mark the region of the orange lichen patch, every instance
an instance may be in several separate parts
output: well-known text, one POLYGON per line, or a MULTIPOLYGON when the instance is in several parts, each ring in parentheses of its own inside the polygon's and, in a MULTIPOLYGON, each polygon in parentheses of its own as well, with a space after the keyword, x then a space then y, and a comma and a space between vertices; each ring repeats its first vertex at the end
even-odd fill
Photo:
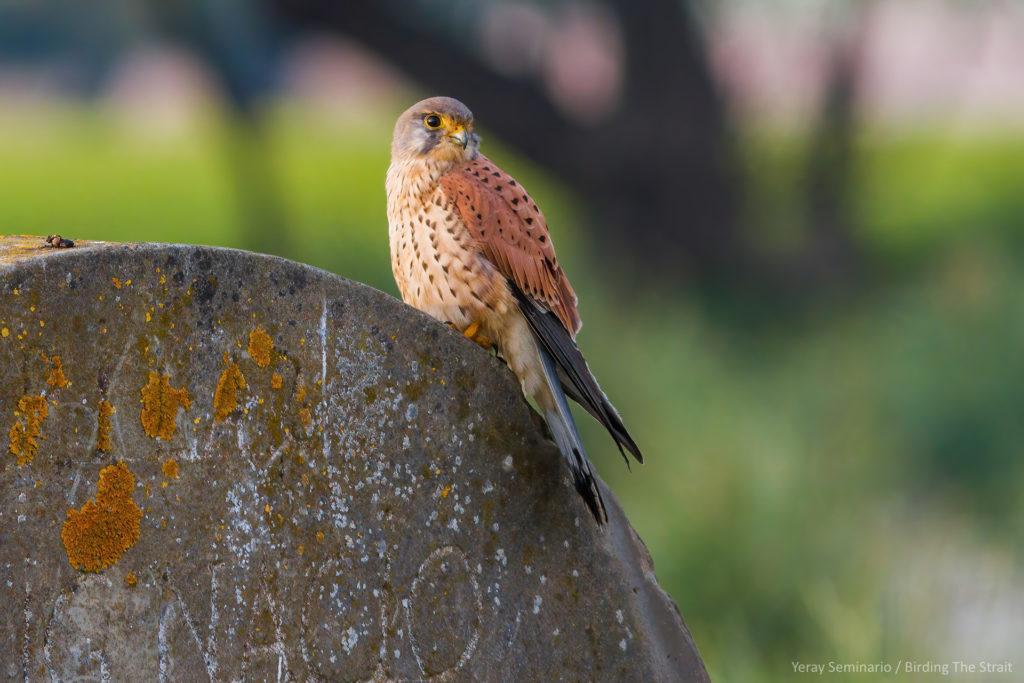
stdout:
POLYGON ((227 367, 222 371, 216 387, 213 403, 216 421, 223 421, 233 411, 238 407, 239 391, 246 388, 246 381, 237 363, 229 363, 227 367))
POLYGON ((169 375, 161 375, 154 371, 150 371, 148 385, 141 389, 143 408, 141 415, 141 420, 146 432, 150 437, 168 439, 173 435, 176 429, 175 419, 178 409, 182 407, 186 410, 190 409, 191 403, 189 392, 183 387, 177 390, 169 385, 169 375))
POLYGON ((271 387, 274 389, 278 389, 282 388, 283 384, 283 379, 280 374, 274 373, 271 378, 271 387))
POLYGON ((445 486, 441 492, 441 497, 443 498, 447 498, 453 488, 450 486, 445 486))
POLYGON ((70 384, 63 370, 61 357, 58 355, 54 355, 49 360, 51 367, 47 382, 52 388, 64 388, 70 384))
POLYGON ((137 585, 138 579, 136 575, 132 572, 128 572, 124 577, 125 581, 128 585, 133 587, 137 585))
POLYGON ((110 438, 111 426, 111 422, 110 418, 116 411, 113 405, 104 399, 99 402, 98 423, 97 450, 105 452, 110 451, 112 447, 110 438))
POLYGON ((40 437, 42 420, 48 416, 48 406, 44 396, 39 396, 23 396, 18 403, 18 408, 15 412, 16 417, 21 416, 21 421, 16 421, 9 431, 9 452, 17 458, 17 465, 22 466, 31 462, 38 450, 37 438, 40 437))
POLYGON ((178 470, 178 465, 174 459, 169 459, 163 463, 161 469, 164 477, 171 479, 177 479, 179 475, 178 470))
POLYGON ((133 546, 139 539, 142 512, 131 497, 136 482, 134 476, 122 461, 101 470, 95 499, 87 501, 80 510, 70 509, 60 534, 71 565, 81 570, 97 572, 118 562, 124 552, 133 546))
POLYGON ((266 367, 272 362, 272 354, 274 346, 273 341, 267 332, 260 328, 256 328, 250 332, 249 338, 248 353, 256 362, 259 367, 266 367))
POLYGON ((303 424, 308 426, 312 421, 310 410, 307 408, 302 408, 299 412, 299 417, 303 424))

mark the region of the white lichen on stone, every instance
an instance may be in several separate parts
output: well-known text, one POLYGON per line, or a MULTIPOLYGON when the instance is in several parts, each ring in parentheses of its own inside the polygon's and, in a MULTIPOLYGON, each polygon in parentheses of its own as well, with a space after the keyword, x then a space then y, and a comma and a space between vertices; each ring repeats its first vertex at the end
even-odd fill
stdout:
POLYGON ((359 638, 359 634, 354 627, 349 627, 345 633, 345 635, 342 641, 342 646, 346 653, 346 654, 350 654, 352 649, 357 643, 359 638))

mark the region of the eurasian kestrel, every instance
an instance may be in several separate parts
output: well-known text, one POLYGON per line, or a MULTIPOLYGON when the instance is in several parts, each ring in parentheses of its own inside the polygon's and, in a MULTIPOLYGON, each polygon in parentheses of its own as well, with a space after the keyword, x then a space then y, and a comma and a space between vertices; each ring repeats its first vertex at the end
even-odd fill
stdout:
POLYGON ((485 347, 494 346, 521 382, 524 394, 534 399, 569 465, 576 487, 599 523, 607 522, 607 513, 565 396, 578 402, 608 430, 615 442, 642 462, 641 453, 590 371, 574 340, 581 325, 574 291, 558 262, 542 212, 521 186, 478 151, 479 138, 474 132, 471 110, 454 98, 436 97, 419 102, 403 113, 396 123, 386 184, 392 270, 404 301, 459 330, 485 347))

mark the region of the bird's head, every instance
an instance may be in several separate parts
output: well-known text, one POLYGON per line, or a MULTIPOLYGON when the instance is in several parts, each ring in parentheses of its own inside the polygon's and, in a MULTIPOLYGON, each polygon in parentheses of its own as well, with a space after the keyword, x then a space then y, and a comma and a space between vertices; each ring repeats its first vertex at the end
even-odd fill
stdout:
POLYGON ((473 115, 467 107, 456 99, 445 97, 432 97, 419 102, 408 109, 398 118, 395 126, 392 144, 392 159, 398 161, 429 157, 440 162, 459 163, 476 157, 480 137, 473 132, 473 115))

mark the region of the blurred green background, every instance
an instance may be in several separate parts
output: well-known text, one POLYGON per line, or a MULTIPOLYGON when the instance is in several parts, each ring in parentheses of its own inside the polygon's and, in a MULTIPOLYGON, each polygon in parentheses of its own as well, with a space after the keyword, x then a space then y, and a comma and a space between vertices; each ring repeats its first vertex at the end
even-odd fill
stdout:
MULTIPOLYGON (((715 681, 798 681, 791 662, 1010 661, 1024 672, 1024 95, 987 99, 970 108, 971 81, 951 76, 948 96, 907 103, 866 76, 844 102, 842 68, 818 78, 817 96, 779 78, 778 90, 743 83, 758 52, 785 43, 805 18, 785 2, 761 7, 751 17, 750 3, 728 2, 715 13, 700 4, 693 12, 727 124, 730 214, 740 256, 643 271, 643 252, 628 258, 596 231, 592 200, 528 148, 504 141, 478 111, 486 153, 519 178, 545 211, 586 322, 578 340, 602 384, 649 459, 628 473, 607 437, 584 415, 579 418, 592 458, 648 545, 662 586, 675 598, 715 681), (840 227, 826 259, 804 249, 819 217, 840 227), (813 102, 804 111, 791 112, 792 98, 813 102), (839 115, 830 118, 829 93, 837 94, 839 115), (826 195, 826 211, 817 211, 814 193, 826 195)), ((393 120, 410 103, 432 92, 372 61, 389 57, 320 37, 312 53, 342 71, 246 99, 227 97, 185 39, 171 50, 165 36, 124 30, 126 46, 95 89, 72 86, 46 50, 10 49, 0 70, 0 225, 5 233, 62 234, 68 238, 198 243, 268 250, 359 280, 397 296, 389 265, 383 184, 393 120), (253 197, 252 187, 272 187, 272 197, 253 197)), ((851 10, 819 16, 809 39, 823 63, 847 54, 862 71, 866 59, 897 59, 877 47, 895 20, 876 2, 869 21, 851 10)), ((977 18, 999 3, 978 3, 972 11, 951 2, 944 10, 988 26, 1007 21, 1024 28, 1020 11, 996 14, 990 25, 977 18)), ((929 23, 934 45, 943 45, 942 20, 929 23)), ((830 680, 869 680, 872 676, 825 675, 830 680)), ((306 45, 308 24, 289 38, 306 45)), ((903 680, 933 680, 938 674, 902 675, 903 680)))

